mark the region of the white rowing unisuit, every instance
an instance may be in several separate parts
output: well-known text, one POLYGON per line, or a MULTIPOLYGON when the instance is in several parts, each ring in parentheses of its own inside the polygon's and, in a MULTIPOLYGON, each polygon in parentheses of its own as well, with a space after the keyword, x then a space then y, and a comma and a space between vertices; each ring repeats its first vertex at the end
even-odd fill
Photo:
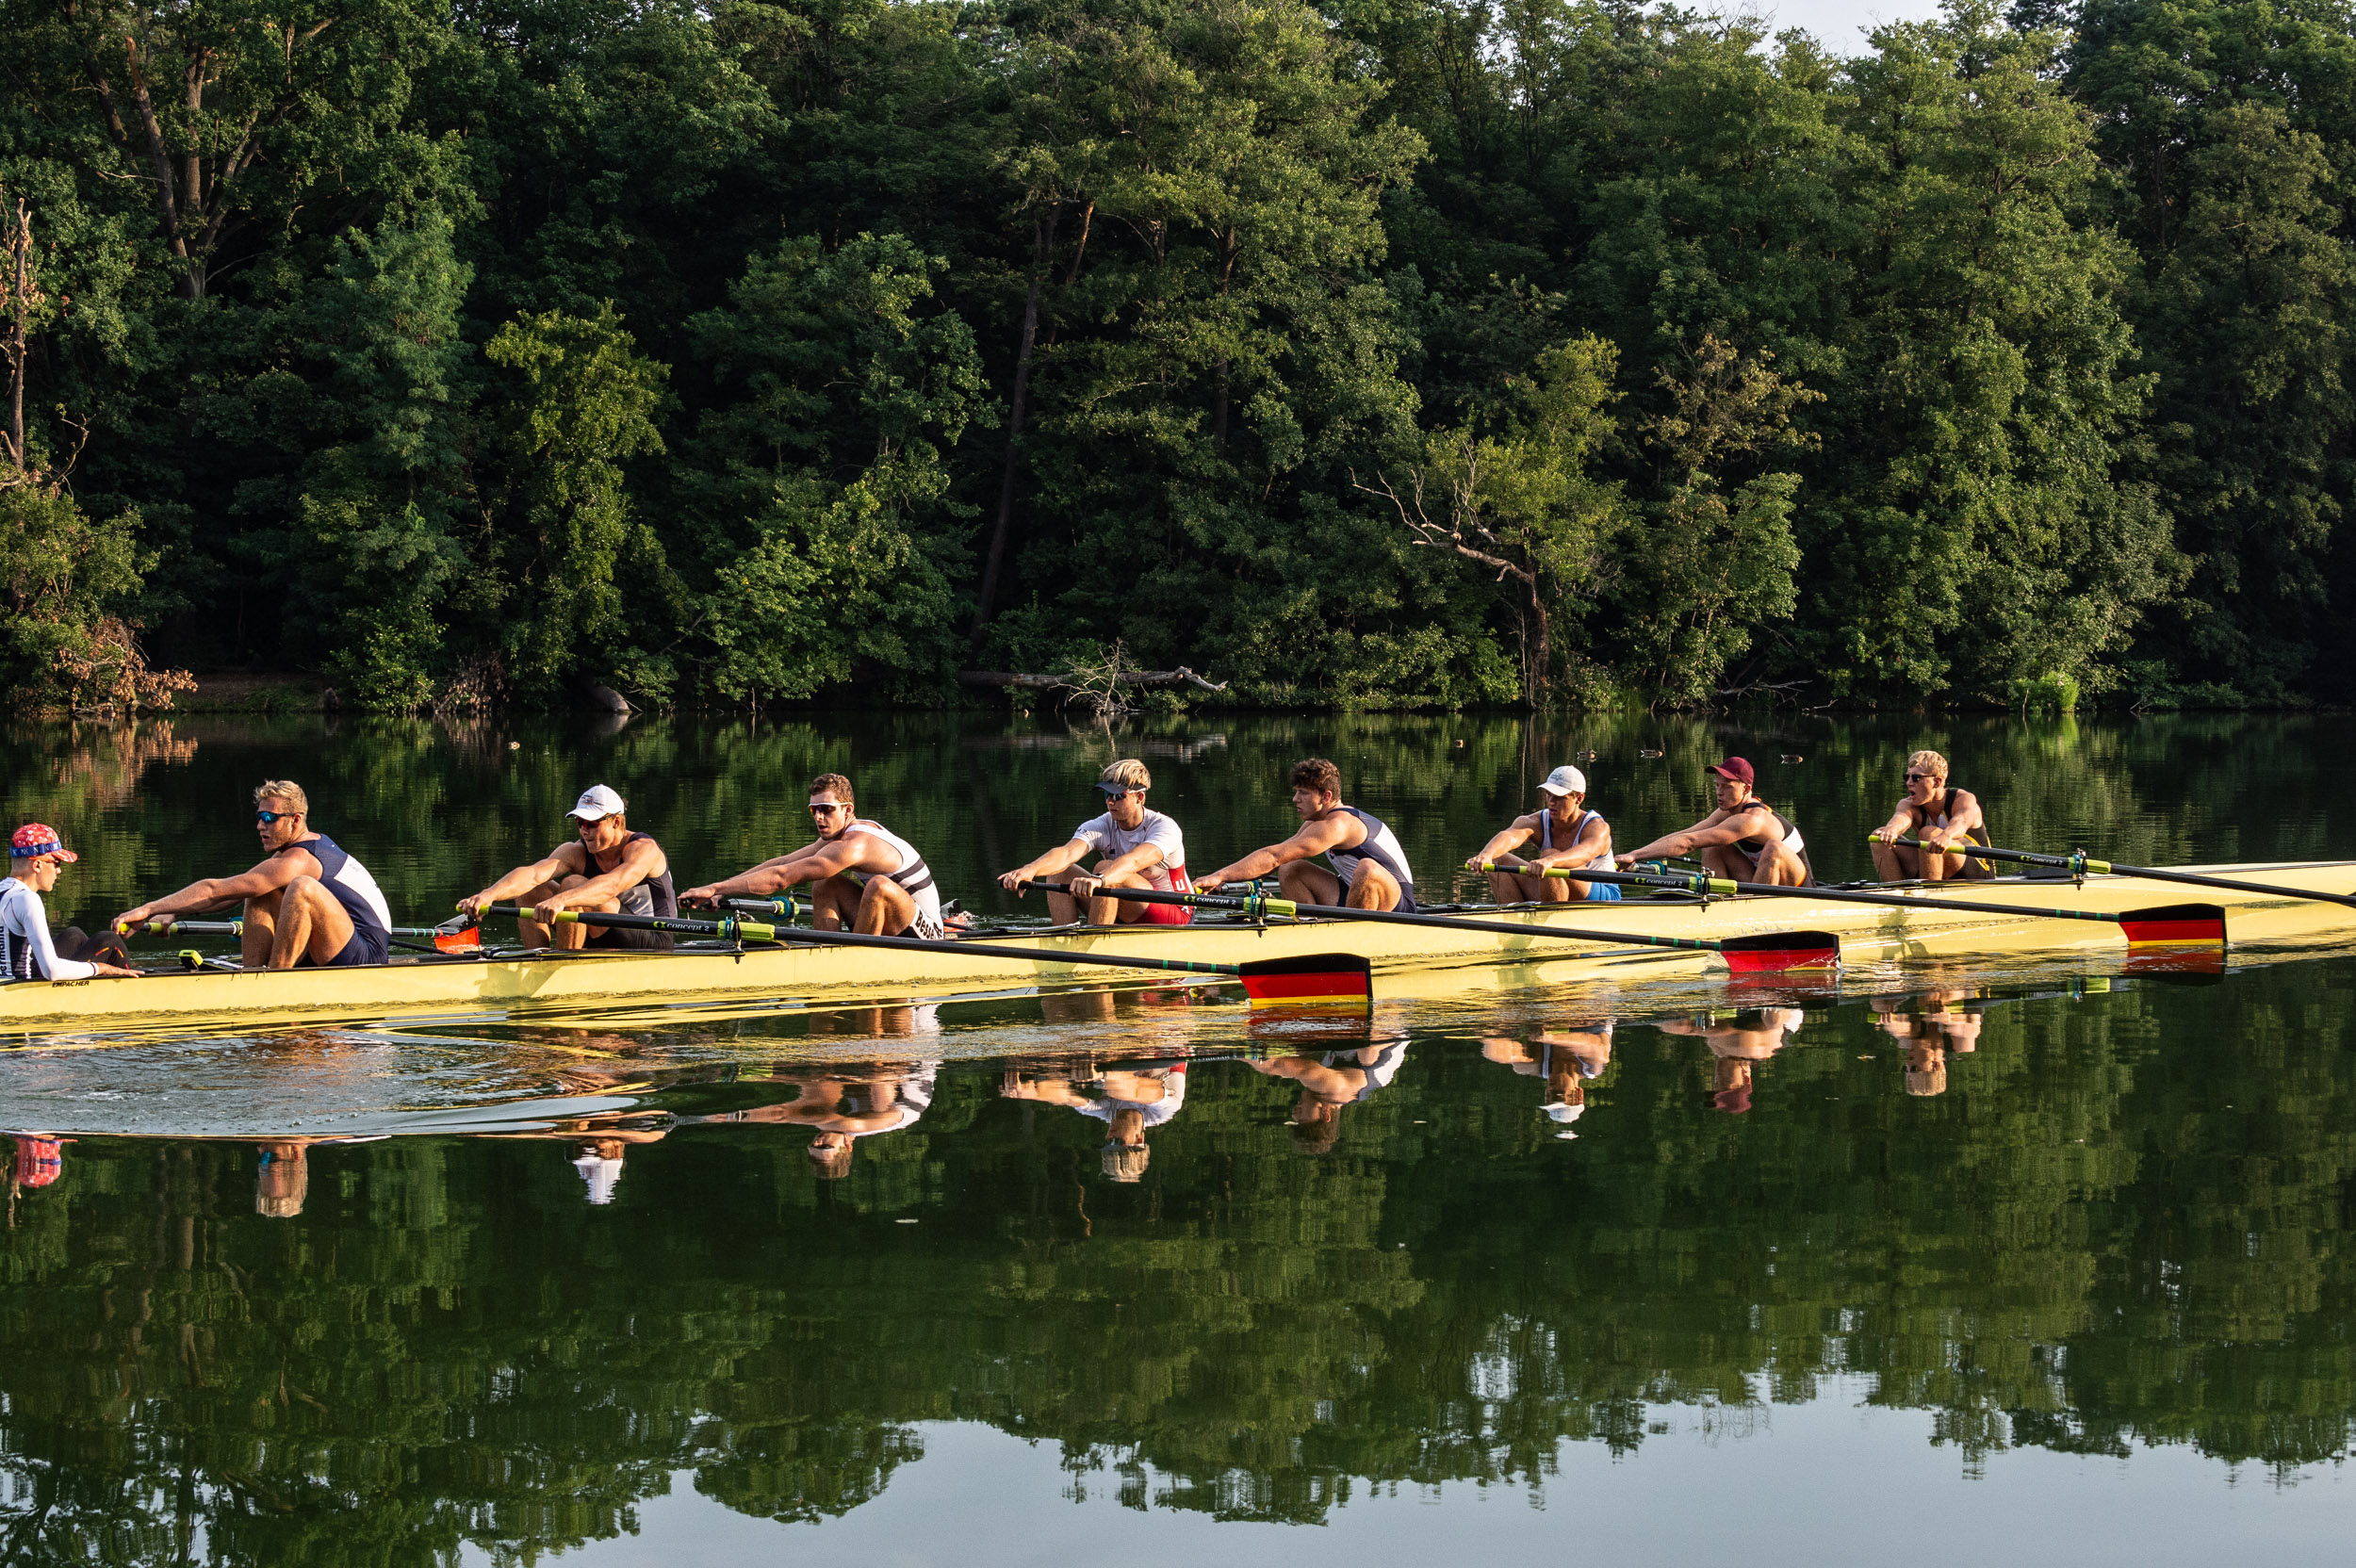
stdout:
POLYGON ((857 819, 844 833, 865 833, 879 838, 897 853, 900 864, 885 874, 909 893, 916 906, 915 918, 905 934, 929 939, 941 939, 946 934, 940 894, 933 874, 920 854, 906 841, 872 820, 857 819))
POLYGON ((91 963, 62 958, 56 952, 41 894, 13 876, 0 880, 0 974, 8 979, 82 980, 93 977, 98 971, 91 963))

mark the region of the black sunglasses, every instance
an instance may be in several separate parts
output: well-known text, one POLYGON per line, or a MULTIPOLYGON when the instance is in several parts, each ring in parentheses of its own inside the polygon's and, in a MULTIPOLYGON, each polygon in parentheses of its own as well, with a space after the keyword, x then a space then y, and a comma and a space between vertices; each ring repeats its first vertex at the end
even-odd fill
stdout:
POLYGON ((304 814, 299 811, 275 812, 267 810, 257 809, 255 813, 257 824, 269 825, 284 818, 298 817, 304 814))

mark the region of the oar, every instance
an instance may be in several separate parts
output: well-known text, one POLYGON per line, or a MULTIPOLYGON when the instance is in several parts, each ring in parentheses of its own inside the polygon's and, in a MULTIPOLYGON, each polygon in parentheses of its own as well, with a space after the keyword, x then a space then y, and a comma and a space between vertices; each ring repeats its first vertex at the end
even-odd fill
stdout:
MULTIPOLYGON (((224 921, 193 921, 168 918, 148 921, 132 927, 118 927, 122 935, 177 933, 241 937, 245 927, 242 919, 224 921)), ((434 941, 434 950, 447 952, 479 947, 479 926, 456 927, 447 924, 433 927, 395 926, 387 928, 389 937, 422 937, 434 941)), ((395 946, 410 946, 414 944, 395 942, 395 946)))
MULTIPOLYGON (((1537 874, 1557 878, 1680 889, 1715 895, 1742 894, 1825 899, 1829 901, 1910 908, 1931 908, 2106 923, 2120 925, 2131 945, 2203 943, 2221 944, 2226 940, 2224 909, 2215 905, 2185 904, 2115 913, 2058 908, 2022 908, 1974 901, 1829 889, 1822 887, 1804 888, 1694 876, 1687 877, 1555 866, 1543 868, 1537 874)), ((1505 870, 1492 862, 1483 862, 1482 870, 1505 870)))
MULTIPOLYGON (((709 936, 746 941, 865 947, 1055 964, 1094 965, 1123 969, 1220 975, 1239 980, 1252 1003, 1301 1004, 1336 1003, 1366 1004, 1370 1001, 1370 964, 1364 956, 1333 954, 1223 964, 1186 960, 1047 951, 958 940, 941 940, 840 931, 826 931, 746 921, 731 914, 711 921, 564 909, 556 915, 557 923, 709 936)), ((505 915, 530 914, 515 906, 495 906, 487 912, 505 915)))
MULTIPOLYGON (((1238 897, 1117 888, 1103 894, 1121 902, 1143 902, 1237 910, 1252 918, 1350 920, 1420 925, 1457 931, 1479 931, 1523 937, 1712 952, 1721 956, 1733 972, 1742 973, 1838 966, 1839 939, 1824 932, 1801 932, 1713 939, 1681 939, 1604 930, 1519 924, 1433 915, 1318 905, 1252 895, 1238 897)), ((1041 882, 1036 886, 1069 892, 1063 884, 1041 882)))
MULTIPOLYGON (((2079 850, 2069 856, 2053 856, 1960 843, 1934 853, 1950 853, 1993 860, 1998 859, 2066 870, 2075 876, 2102 874, 2206 887, 2356 907, 2356 897, 2094 859, 2079 850)), ((1927 848, 1918 841, 1902 839, 1895 841, 1901 847, 1927 848)))

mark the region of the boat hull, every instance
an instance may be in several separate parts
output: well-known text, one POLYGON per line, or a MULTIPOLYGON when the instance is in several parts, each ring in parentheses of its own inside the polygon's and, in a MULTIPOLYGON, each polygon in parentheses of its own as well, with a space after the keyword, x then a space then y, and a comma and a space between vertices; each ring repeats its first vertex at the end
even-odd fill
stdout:
MULTIPOLYGON (((138 981, 19 982, 0 987, 0 1032, 14 1034, 250 1026, 401 1018, 603 1012, 614 1008, 764 1002, 807 1005, 1014 992, 1088 983, 1152 984, 1154 972, 1069 962, 1072 953, 1228 964, 1340 952, 1366 956, 1377 974, 1483 966, 1535 967, 1543 980, 1688 975, 1726 968, 1714 954, 1546 935, 1550 926, 1689 939, 1822 930, 1840 937, 1844 962, 2125 949, 2127 938, 2112 923, 2040 917, 2037 908, 2118 913, 2184 903, 2191 893, 2176 885, 2106 874, 2084 881, 2016 879, 1922 888, 1922 895, 1973 901, 1976 910, 1860 905, 1822 898, 1736 897, 1703 904, 1644 900, 1479 914, 1481 920, 1528 925, 1530 936, 1360 922, 1250 923, 1203 919, 1186 927, 1146 925, 1038 936, 992 936, 991 944, 1036 949, 1031 959, 808 945, 675 954, 598 953, 497 960, 418 960, 347 969, 160 973, 138 981)), ((2356 939, 2356 908, 2290 897, 2204 890, 2196 896, 2223 909, 2235 945, 2316 945, 2356 939)), ((2183 869, 2340 895, 2356 890, 2356 861, 2186 867, 2183 869)))

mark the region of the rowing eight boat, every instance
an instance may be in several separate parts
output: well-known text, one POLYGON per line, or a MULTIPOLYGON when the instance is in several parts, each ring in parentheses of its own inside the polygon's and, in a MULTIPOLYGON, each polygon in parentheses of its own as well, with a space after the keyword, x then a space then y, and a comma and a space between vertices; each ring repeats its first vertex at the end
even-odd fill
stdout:
MULTIPOLYGON (((2121 876, 2089 875, 2082 883, 2044 878, 1939 884, 1920 890, 1942 906, 1860 905, 1825 898, 1649 899, 1480 912, 1481 923, 1528 926, 1530 937, 1427 925, 1203 919, 1188 926, 1148 925, 990 935, 994 954, 924 954, 799 945, 662 954, 621 952, 399 959, 385 965, 319 970, 169 972, 135 981, 18 982, 0 987, 0 1031, 25 1033, 358 1021, 397 1017, 577 1014, 622 1006, 761 1002, 822 1004, 1021 991, 1100 978, 1147 984, 1148 970, 1083 969, 1071 955, 1233 964, 1338 952, 1363 955, 1381 974, 1492 965, 1531 966, 1530 978, 1551 982, 1604 973, 1632 979, 1722 971, 1717 954, 1546 936, 1548 927, 1710 940, 1810 930, 1837 935, 1845 962, 1924 956, 1973 956, 2124 946, 2117 926, 2039 917, 2034 910, 2128 911, 2151 904, 2150 884, 2121 876)), ((2317 944, 2356 939, 2356 914, 2330 903, 2223 890, 2215 895, 2235 944, 2317 944)), ((2356 861, 2185 868, 2333 895, 2356 889, 2356 861)))

